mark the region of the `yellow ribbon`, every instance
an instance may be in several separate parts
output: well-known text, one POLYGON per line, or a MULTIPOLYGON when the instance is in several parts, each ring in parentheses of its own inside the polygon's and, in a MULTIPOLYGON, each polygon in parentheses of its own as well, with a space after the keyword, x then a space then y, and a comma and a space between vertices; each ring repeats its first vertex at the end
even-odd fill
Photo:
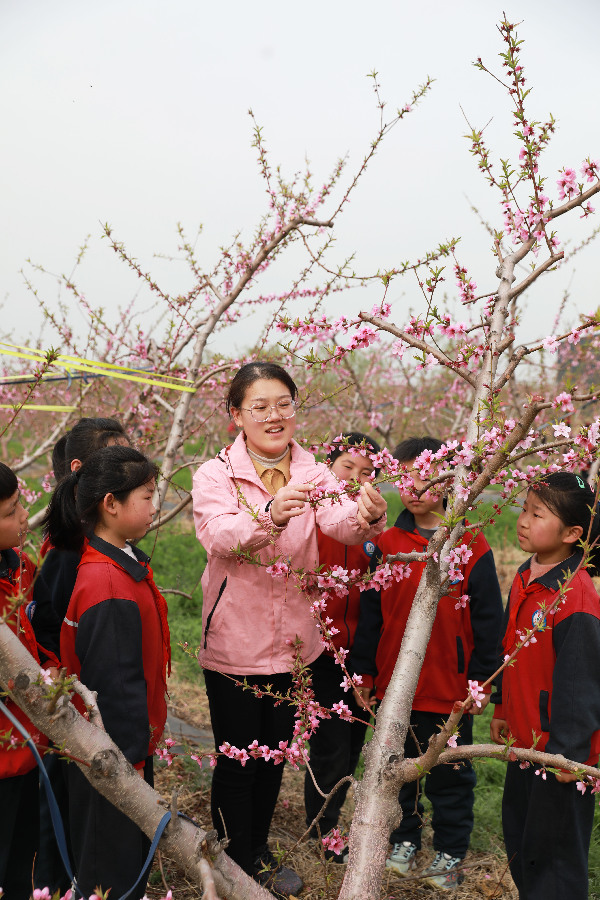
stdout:
POLYGON ((73 412, 77 410, 78 406, 64 406, 54 405, 32 404, 25 404, 21 406, 18 404, 0 404, 0 409, 10 409, 15 410, 19 409, 26 410, 48 411, 59 412, 73 412))
MULTIPOLYGON (((64 355, 59 355, 50 365, 57 366, 68 371, 72 370, 104 375, 108 377, 136 382, 178 391, 194 393, 194 389, 192 380, 174 376, 148 377, 147 373, 140 369, 64 355), (181 383, 177 384, 164 380, 165 377, 181 383)), ((0 342, 0 354, 12 356, 23 359, 29 359, 41 363, 45 362, 47 355, 45 351, 5 342, 0 342), (14 349, 4 349, 9 347, 14 349)))

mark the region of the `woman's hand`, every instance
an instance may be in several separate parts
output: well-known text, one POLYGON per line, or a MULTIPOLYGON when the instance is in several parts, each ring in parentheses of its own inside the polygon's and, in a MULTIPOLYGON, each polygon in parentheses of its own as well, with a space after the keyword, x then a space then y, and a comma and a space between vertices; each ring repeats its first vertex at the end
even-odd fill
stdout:
POLYGON ((381 518, 387 512, 387 503, 380 493, 369 483, 365 482, 361 487, 357 500, 358 509, 357 520, 363 530, 368 531, 374 522, 381 518))
POLYGON ((290 484, 278 490, 274 497, 270 507, 271 518, 274 524, 278 527, 282 527, 286 525, 292 517, 298 516, 304 513, 309 496, 310 491, 314 490, 315 485, 311 483, 305 483, 301 484, 290 484))
POLYGON ((492 718, 490 725, 490 735, 493 743, 505 745, 509 735, 509 729, 506 720, 498 718, 492 718))

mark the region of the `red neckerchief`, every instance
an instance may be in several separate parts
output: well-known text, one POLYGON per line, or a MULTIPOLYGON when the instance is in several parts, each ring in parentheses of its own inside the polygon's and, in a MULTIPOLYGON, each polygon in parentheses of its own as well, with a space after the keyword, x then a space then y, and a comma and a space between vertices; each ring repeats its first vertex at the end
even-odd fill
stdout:
MULTIPOLYGON (((143 563, 138 563, 148 570, 149 576, 146 581, 151 590, 161 625, 161 629, 163 645, 163 671, 167 669, 169 677, 171 674, 171 657, 170 634, 167 615, 168 609, 166 601, 154 583, 152 568, 148 565, 143 563)), ((123 569, 118 563, 98 550, 88 545, 83 552, 80 565, 86 562, 106 562, 110 563, 116 567, 123 569)))

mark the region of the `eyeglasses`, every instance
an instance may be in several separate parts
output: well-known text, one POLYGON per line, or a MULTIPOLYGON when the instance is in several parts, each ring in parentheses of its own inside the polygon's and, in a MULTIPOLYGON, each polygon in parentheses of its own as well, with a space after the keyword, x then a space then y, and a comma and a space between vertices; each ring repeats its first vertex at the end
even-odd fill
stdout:
POLYGON ((283 419, 289 419, 294 417, 296 412, 296 401, 291 399, 278 401, 276 405, 263 404, 265 403, 254 404, 249 408, 241 408, 250 412, 254 421, 263 423, 268 420, 272 414, 272 410, 276 410, 277 414, 283 419))

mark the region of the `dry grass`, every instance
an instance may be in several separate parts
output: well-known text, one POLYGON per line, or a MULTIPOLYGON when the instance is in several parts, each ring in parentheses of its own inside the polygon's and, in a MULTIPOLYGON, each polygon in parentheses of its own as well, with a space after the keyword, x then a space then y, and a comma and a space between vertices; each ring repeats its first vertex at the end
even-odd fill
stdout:
MULTIPOLYGON (((300 895, 301 900, 336 900, 346 867, 325 860, 315 843, 300 842, 304 831, 303 772, 294 771, 288 766, 284 772, 283 783, 271 830, 271 845, 287 852, 286 864, 299 873, 305 885, 300 895)), ((170 767, 159 766, 157 772, 157 789, 167 800, 176 786, 179 792, 178 808, 205 828, 210 828, 210 772, 201 772, 195 764, 178 756, 170 767)), ((507 870, 503 848, 499 846, 496 854, 468 854, 465 861, 464 882, 452 895, 457 900, 501 900, 516 900, 518 895, 507 870)), ((409 879, 385 872, 381 893, 382 900, 395 900, 433 898, 441 893, 418 879, 418 875, 433 858, 430 826, 425 826, 422 850, 418 858, 417 874, 409 879)), ((179 678, 176 669, 170 683, 170 707, 176 715, 198 728, 210 727, 207 698, 202 687, 179 678)), ((198 888, 187 880, 182 872, 169 858, 156 858, 147 893, 150 898, 163 897, 168 887, 174 890, 175 900, 199 900, 198 888)), ((511 559, 509 554, 497 553, 497 560, 501 583, 512 579, 518 560, 511 559)), ((352 788, 342 812, 341 828, 349 829, 354 807, 352 788)))
MULTIPOLYGON (((316 843, 299 842, 304 830, 303 775, 287 767, 271 830, 271 845, 288 852, 284 862, 301 875, 305 886, 300 895, 301 900, 336 900, 346 867, 324 860, 316 843)), ((506 867, 506 861, 500 846, 497 854, 467 854, 464 867, 464 881, 452 895, 457 900, 493 900, 515 900, 518 896, 506 867)), ((200 787, 195 781, 190 787, 186 764, 178 758, 169 769, 158 769, 157 788, 167 799, 176 785, 179 790, 179 807, 182 812, 195 819, 204 827, 210 827, 210 786, 208 778, 200 787)), ((381 892, 381 900, 418 900, 435 897, 440 893, 420 880, 418 874, 433 859, 430 828, 425 830, 422 850, 418 858, 417 874, 407 879, 385 872, 381 892)), ((151 898, 163 897, 167 888, 172 888, 177 900, 198 900, 198 890, 172 861, 164 857, 156 861, 147 894, 151 898)), ((349 828, 354 805, 351 790, 343 811, 342 827, 349 828)))

